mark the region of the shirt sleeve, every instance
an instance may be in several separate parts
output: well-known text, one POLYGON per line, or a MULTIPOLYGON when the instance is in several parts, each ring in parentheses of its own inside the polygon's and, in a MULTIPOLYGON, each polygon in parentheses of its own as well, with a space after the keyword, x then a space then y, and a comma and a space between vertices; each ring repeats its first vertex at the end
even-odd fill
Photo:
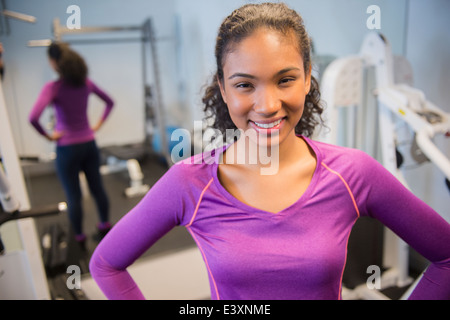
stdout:
POLYGON ((415 195, 378 162, 368 156, 361 159, 365 173, 364 178, 364 184, 368 186, 367 191, 364 211, 370 216, 377 219, 395 233, 430 262, 430 264, 422 278, 409 298, 424 300, 429 299, 446 300, 450 298, 450 224, 441 216, 423 201, 415 195))
POLYGON ((105 109, 101 119, 104 120, 108 117, 114 105, 114 101, 112 99, 105 91, 101 89, 92 81, 88 79, 87 82, 91 89, 94 94, 95 94, 101 99, 105 102, 105 109))
POLYGON ((47 136, 46 132, 40 124, 39 120, 45 108, 51 104, 54 98, 53 83, 47 83, 43 88, 40 93, 29 115, 29 121, 36 130, 43 136, 47 136))
POLYGON ((99 243, 90 260, 90 272, 98 285, 108 299, 121 300, 130 300, 145 299, 138 286, 126 269, 160 238, 173 228, 180 224, 178 217, 182 212, 183 205, 180 197, 182 185, 178 171, 178 166, 173 166, 150 190, 142 200, 116 224, 103 240, 99 243))

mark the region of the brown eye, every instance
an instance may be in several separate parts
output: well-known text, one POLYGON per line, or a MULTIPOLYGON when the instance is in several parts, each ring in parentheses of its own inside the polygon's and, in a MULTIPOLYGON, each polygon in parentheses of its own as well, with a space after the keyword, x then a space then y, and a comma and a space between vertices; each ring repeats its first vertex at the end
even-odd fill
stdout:
POLYGON ((288 78, 284 78, 279 81, 279 83, 280 85, 287 84, 290 82, 295 81, 295 78, 290 77, 288 78))
POLYGON ((245 90, 249 90, 253 88, 253 85, 250 83, 244 82, 240 82, 242 83, 239 83, 233 86, 236 87, 234 88, 245 90))

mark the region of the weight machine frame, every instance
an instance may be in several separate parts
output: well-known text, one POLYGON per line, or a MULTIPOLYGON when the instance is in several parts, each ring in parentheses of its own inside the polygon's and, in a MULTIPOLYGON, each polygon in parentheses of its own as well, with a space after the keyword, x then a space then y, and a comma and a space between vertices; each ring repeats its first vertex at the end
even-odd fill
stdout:
MULTIPOLYGON (((401 83, 395 80, 394 66, 409 65, 403 58, 393 56, 389 42, 383 35, 376 33, 369 33, 364 40, 359 55, 340 58, 332 62, 325 71, 322 80, 322 98, 327 104, 327 114, 330 130, 330 134, 320 133, 318 139, 326 142, 361 149, 374 157, 407 187, 409 187, 398 165, 396 148, 398 143, 396 128, 396 122, 406 123, 415 134, 415 141, 422 154, 443 172, 447 180, 450 180, 450 160, 437 147, 432 140, 434 136, 441 134, 450 135, 450 114, 444 112, 425 98, 424 93, 412 87, 408 80, 401 83), (374 72, 375 84, 368 80, 368 69, 374 72), (344 116, 340 111, 346 110, 344 116), (342 126, 343 121, 347 126, 342 126)), ((381 276, 381 290, 391 287, 406 287, 414 281, 409 275, 408 264, 408 245, 399 238, 389 229, 385 228, 383 255, 383 266, 388 269, 381 276)), ((378 290, 369 289, 365 283, 352 290, 343 288, 343 299, 389 299, 378 290)), ((410 80, 410 70, 399 68, 396 72, 410 80)), ((406 299, 420 278, 403 294, 402 299, 406 299)))
MULTIPOLYGON (((39 245, 39 240, 33 218, 21 215, 21 219, 15 219, 20 216, 16 213, 17 215, 3 216, 2 221, 17 220, 7 225, 3 226, 2 233, 9 235, 11 245, 7 246, 4 254, 0 255, 0 273, 3 281, 8 281, 8 284, 14 283, 14 288, 8 288, 8 291, 0 288, 0 292, 7 297, 14 299, 32 299, 41 300, 50 298, 46 275, 42 261, 41 253, 39 245), (17 293, 21 297, 15 296, 17 293), (18 245, 14 242, 21 243, 18 245)), ((14 141, 13 136, 3 92, 3 87, 0 80, 0 149, 2 156, 2 163, 7 175, 3 174, 3 167, 1 177, 7 176, 8 180, 14 182, 10 185, 4 178, 1 184, 2 207, 4 205, 7 210, 22 212, 29 212, 30 208, 30 204, 28 194, 14 141)))

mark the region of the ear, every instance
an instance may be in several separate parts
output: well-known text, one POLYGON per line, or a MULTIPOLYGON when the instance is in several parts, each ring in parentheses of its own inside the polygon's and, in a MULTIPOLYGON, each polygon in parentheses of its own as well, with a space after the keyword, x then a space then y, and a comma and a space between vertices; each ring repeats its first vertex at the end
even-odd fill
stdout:
POLYGON ((312 68, 310 64, 309 69, 310 70, 305 70, 305 94, 308 94, 310 90, 311 86, 311 74, 312 68))
POLYGON ((219 77, 217 77, 217 82, 219 86, 222 98, 226 105, 227 102, 226 99, 226 94, 223 82, 221 81, 219 77))

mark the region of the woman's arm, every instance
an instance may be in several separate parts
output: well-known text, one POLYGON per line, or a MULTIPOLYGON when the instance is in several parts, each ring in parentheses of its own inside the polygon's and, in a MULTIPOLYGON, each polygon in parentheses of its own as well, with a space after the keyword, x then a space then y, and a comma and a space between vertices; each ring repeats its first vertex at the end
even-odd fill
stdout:
POLYGON ((369 164, 365 170, 371 174, 366 174, 365 183, 370 186, 366 204, 366 210, 369 215, 377 219, 394 232, 424 257, 431 262, 423 277, 411 295, 409 299, 450 299, 450 224, 422 200, 417 197, 375 160, 366 160, 369 164))
POLYGON ((99 244, 93 254, 90 261, 90 273, 108 299, 144 299, 143 295, 126 269, 132 264, 159 239, 174 227, 179 225, 178 215, 183 211, 180 186, 183 181, 176 173, 178 166, 174 166, 157 182, 140 202, 118 222, 99 244))
POLYGON ((104 112, 101 117, 98 121, 92 128, 93 131, 98 131, 105 121, 109 115, 114 105, 114 102, 110 96, 104 91, 98 87, 95 83, 88 79, 87 82, 91 89, 94 94, 95 94, 101 99, 105 102, 105 108, 104 112))
POLYGON ((50 105, 54 98, 54 91, 53 89, 54 83, 51 82, 46 84, 41 91, 29 115, 29 121, 32 125, 39 133, 50 141, 58 140, 61 134, 57 132, 53 132, 52 134, 47 133, 41 125, 39 121, 42 114, 46 107, 50 105))

